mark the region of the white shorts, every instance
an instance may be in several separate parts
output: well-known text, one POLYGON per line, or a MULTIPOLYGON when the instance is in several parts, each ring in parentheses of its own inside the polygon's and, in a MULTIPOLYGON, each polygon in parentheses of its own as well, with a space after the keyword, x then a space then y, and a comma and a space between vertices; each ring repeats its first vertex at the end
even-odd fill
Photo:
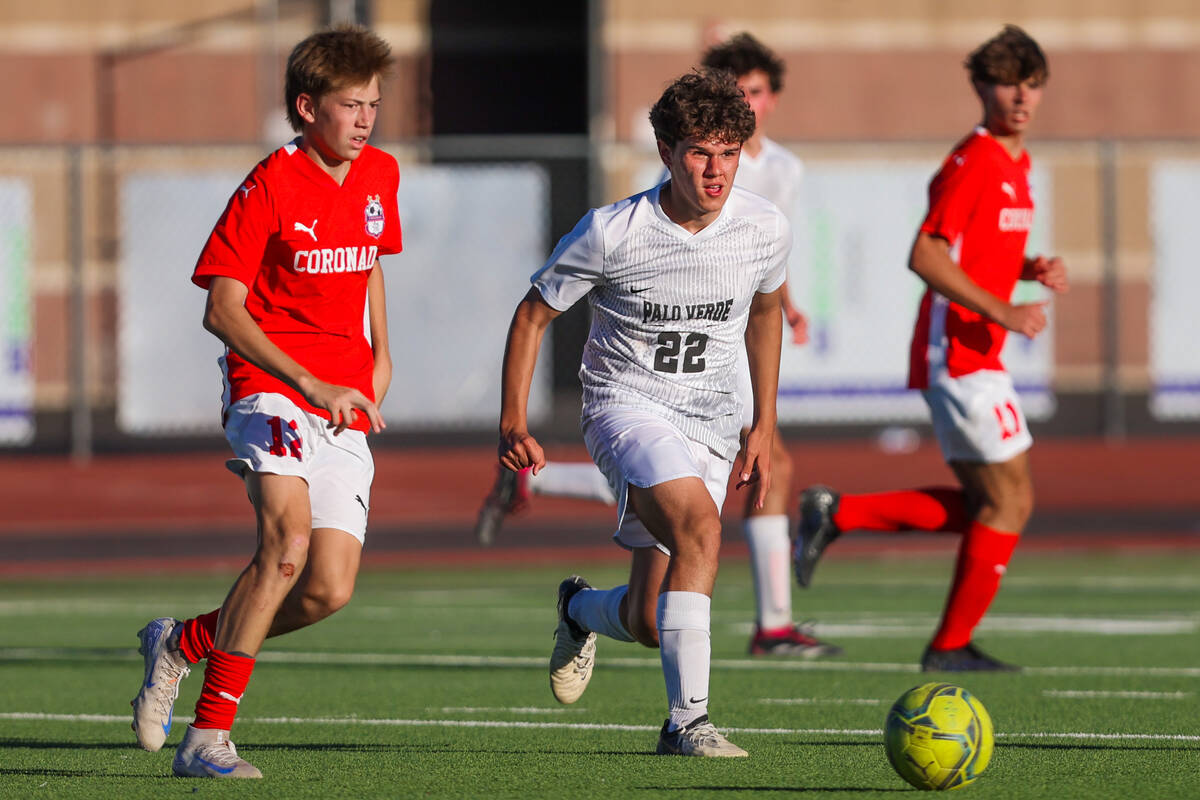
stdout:
POLYGON ((588 450, 597 466, 605 476, 617 499, 618 509, 618 528, 613 538, 624 548, 655 547, 669 555, 670 551, 649 532, 633 510, 627 508, 629 485, 645 488, 684 477, 697 477, 702 479, 719 512, 723 504, 732 463, 698 442, 689 439, 668 421, 647 410, 614 409, 601 412, 583 422, 583 434, 588 450))
POLYGON ((308 485, 313 528, 331 528, 346 531, 363 543, 365 534, 374 469, 373 461, 364 432, 347 429, 334 437, 326 419, 302 409, 285 396, 274 393, 259 393, 240 399, 228 409, 224 432, 235 456, 226 461, 227 468, 242 477, 247 471, 301 477, 308 485))
POLYGON ((1029 449, 1032 444, 1032 438, 1010 376, 1005 371, 981 370, 956 378, 949 377, 944 371, 933 379, 928 389, 922 391, 931 413, 933 428, 946 462, 1002 463, 1029 449))

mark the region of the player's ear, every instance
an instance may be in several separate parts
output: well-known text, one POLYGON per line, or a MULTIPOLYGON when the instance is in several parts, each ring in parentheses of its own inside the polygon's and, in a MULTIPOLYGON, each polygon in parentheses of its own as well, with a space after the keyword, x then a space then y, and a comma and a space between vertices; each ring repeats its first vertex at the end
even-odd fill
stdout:
POLYGON ((669 169, 671 164, 671 160, 673 148, 669 147, 662 139, 656 139, 656 142, 661 162, 669 169))
POLYGON ((300 93, 296 99, 296 108, 302 120, 310 124, 315 123, 316 119, 317 104, 317 100, 307 93, 300 93))

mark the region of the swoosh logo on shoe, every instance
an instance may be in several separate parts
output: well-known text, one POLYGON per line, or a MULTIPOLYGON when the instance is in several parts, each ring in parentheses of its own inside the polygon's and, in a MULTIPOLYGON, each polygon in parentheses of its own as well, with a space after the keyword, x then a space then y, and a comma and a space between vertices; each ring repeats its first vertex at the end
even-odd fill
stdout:
POLYGON ((229 774, 236 769, 236 765, 228 767, 222 767, 203 758, 197 755, 193 755, 196 761, 208 768, 209 768, 221 774, 229 774))

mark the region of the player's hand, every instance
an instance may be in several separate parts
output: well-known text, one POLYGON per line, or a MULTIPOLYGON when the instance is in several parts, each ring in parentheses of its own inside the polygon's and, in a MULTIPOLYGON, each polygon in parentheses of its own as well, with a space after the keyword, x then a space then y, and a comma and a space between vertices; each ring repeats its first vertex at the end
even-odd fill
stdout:
POLYGON ((736 491, 752 484, 756 486, 754 507, 762 509, 771 484, 770 464, 771 438, 756 429, 752 429, 747 435, 745 443, 735 466, 737 473, 736 491))
POLYGON ((791 330, 792 334, 792 344, 797 345, 804 345, 809 341, 808 324, 807 317, 800 311, 792 307, 785 309, 785 319, 791 330))
POLYGON ((325 409, 331 417, 327 427, 332 428, 335 436, 341 433, 354 421, 356 414, 361 412, 367 416, 372 431, 379 434, 386 426, 376 404, 356 389, 332 384, 321 381, 316 381, 304 394, 307 401, 315 407, 325 409))
POLYGON ((1041 301, 1033 303, 1010 306, 1002 319, 997 320, 1002 326, 1011 331, 1022 334, 1032 339, 1045 329, 1047 320, 1044 308, 1049 301, 1041 301))
POLYGON ((1055 292, 1064 293, 1070 289, 1064 261, 1059 257, 1046 258, 1045 256, 1039 255, 1031 260, 1029 271, 1033 279, 1055 292))
POLYGON ((500 464, 511 471, 517 472, 528 467, 532 467, 532 473, 536 475, 545 465, 546 461, 543 449, 534 437, 526 431, 521 430, 501 434, 498 450, 500 464))

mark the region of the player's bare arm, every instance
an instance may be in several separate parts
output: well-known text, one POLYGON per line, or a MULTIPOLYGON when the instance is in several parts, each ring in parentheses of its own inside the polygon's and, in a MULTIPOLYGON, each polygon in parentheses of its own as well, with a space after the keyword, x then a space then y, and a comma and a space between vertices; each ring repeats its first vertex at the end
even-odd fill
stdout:
POLYGON ((1048 301, 1014 305, 992 294, 975 283, 958 265, 950 255, 950 245, 945 239, 922 231, 918 233, 910 255, 909 268, 938 293, 954 302, 991 319, 1009 330, 1033 338, 1046 327, 1046 317, 1043 308, 1048 301))
POLYGON ((367 282, 369 331, 374 360, 372 383, 376 406, 381 405, 390 385, 392 370, 387 325, 385 285, 381 266, 377 260, 367 282))
POLYGON ((1057 293, 1064 293, 1068 291, 1069 285, 1066 268, 1062 259, 1056 256, 1048 258, 1042 255, 1026 258, 1021 280, 1036 281, 1057 293))
POLYGON ((536 475, 547 462, 542 447, 528 431, 527 412, 528 400, 533 374, 544 333, 551 321, 561 313, 546 304, 537 288, 531 288, 516 309, 508 334, 502 372, 502 392, 500 426, 499 459, 502 465, 515 472, 530 466, 536 475))
POLYGON ((782 319, 779 311, 782 288, 770 293, 756 293, 751 303, 745 335, 747 354, 755 405, 752 426, 746 438, 739 465, 737 489, 757 481, 755 507, 762 508, 770 486, 770 456, 777 419, 776 401, 782 334, 782 319))
POLYGON ((313 406, 327 410, 331 416, 330 426, 339 434, 353 421, 356 410, 366 414, 375 433, 382 430, 383 422, 376 405, 356 389, 330 384, 318 379, 284 352, 267 337, 245 308, 248 287, 239 280, 222 276, 214 276, 210 284, 203 323, 205 327, 241 357, 299 391, 313 406))
POLYGON ((800 346, 805 344, 809 341, 808 322, 806 315, 796 307, 792 301, 786 280, 781 289, 780 299, 784 317, 791 331, 791 344, 800 346))

